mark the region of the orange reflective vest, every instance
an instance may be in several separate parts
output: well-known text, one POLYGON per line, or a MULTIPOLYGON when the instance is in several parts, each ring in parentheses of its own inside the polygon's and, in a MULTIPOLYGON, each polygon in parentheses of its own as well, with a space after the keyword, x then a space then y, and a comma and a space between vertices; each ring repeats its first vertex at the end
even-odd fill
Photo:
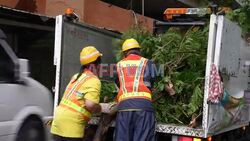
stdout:
POLYGON ((141 98, 151 100, 151 92, 144 83, 143 79, 144 73, 148 59, 142 57, 137 55, 131 54, 133 55, 129 55, 128 57, 117 63, 117 70, 119 78, 120 86, 120 88, 117 97, 117 101, 119 102, 127 99, 136 98, 141 98))
POLYGON ((77 112, 81 114, 84 120, 84 121, 88 122, 91 117, 91 113, 88 110, 84 108, 84 100, 83 95, 85 94, 80 93, 79 90, 84 83, 90 78, 96 77, 91 72, 87 71, 87 72, 82 74, 78 79, 79 80, 75 81, 75 77, 72 78, 70 82, 67 86, 63 96, 59 105, 59 107, 65 108, 74 112, 77 112))

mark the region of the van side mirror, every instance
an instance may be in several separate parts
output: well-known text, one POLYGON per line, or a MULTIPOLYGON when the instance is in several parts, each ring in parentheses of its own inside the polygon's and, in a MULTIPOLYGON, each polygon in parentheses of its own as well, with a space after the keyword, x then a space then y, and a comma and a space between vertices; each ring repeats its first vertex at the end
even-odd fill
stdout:
POLYGON ((18 59, 19 61, 19 78, 25 77, 29 77, 30 75, 29 65, 29 61, 26 59, 18 59))

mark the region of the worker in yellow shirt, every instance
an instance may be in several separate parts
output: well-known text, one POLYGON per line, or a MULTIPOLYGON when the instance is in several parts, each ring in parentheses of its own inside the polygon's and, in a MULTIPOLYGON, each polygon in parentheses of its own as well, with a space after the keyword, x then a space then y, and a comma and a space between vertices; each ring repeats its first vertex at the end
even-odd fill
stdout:
POLYGON ((54 118, 51 129, 51 132, 55 141, 81 141, 84 136, 84 129, 91 116, 92 113, 96 113, 101 111, 101 107, 99 104, 99 100, 101 85, 101 83, 97 76, 94 74, 90 68, 92 68, 100 64, 102 55, 96 48, 92 46, 87 47, 83 48, 80 54, 80 61, 82 66, 79 73, 74 75, 70 81, 66 88, 63 96, 58 107, 55 112, 54 118))

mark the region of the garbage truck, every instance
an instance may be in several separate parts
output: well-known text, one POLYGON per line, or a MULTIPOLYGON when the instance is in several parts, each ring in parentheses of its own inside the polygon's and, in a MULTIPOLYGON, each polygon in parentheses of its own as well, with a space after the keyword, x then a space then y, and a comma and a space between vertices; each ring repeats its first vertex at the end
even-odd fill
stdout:
MULTIPOLYGON (((71 76, 79 70, 79 53, 83 46, 88 45, 95 45, 103 54, 103 62, 110 64, 115 63, 115 53, 112 47, 112 40, 120 38, 121 34, 107 29, 94 27, 77 21, 77 15, 72 17, 65 15, 60 15, 55 18, 48 17, 40 18, 43 26, 30 26, 31 24, 16 22, 14 26, 20 26, 19 29, 25 30, 25 34, 21 32, 20 36, 25 47, 19 50, 28 57, 32 51, 31 63, 35 61, 36 65, 33 65, 33 72, 36 68, 37 73, 36 77, 41 76, 40 79, 49 84, 46 88, 29 76, 28 60, 18 59, 15 54, 6 43, 6 36, 0 36, 0 68, 0 89, 3 96, 0 100, 0 112, 5 114, 1 114, 0 119, 0 141, 24 139, 27 134, 36 132, 34 140, 41 137, 45 128, 43 123, 52 118, 51 92, 47 90, 53 85, 51 80, 55 80, 54 89, 54 108, 58 105, 63 94, 63 92, 71 76), (53 37, 47 35, 47 32, 54 33, 54 27, 44 26, 44 22, 49 23, 55 20, 55 46, 45 48, 41 46, 44 42, 52 44, 53 37), (24 41, 36 35, 45 37, 47 38, 39 42, 33 42, 37 46, 28 49, 24 41), (52 73, 53 66, 48 67, 46 73, 41 73, 50 62, 54 63, 55 67, 55 79, 52 73), (37 28, 36 32, 30 30, 28 37, 27 28, 37 28), (48 60, 44 61, 39 58, 41 52, 43 55, 48 60), (30 89, 35 90, 36 93, 23 92, 30 89), (8 59, 10 63, 6 63, 3 59, 8 59), (54 60, 52 54, 54 48, 54 60), (44 29, 46 32, 39 31, 44 29), (7 65, 9 67, 2 67, 7 65)), ((192 140, 196 141, 201 140, 228 141, 249 140, 249 128, 250 76, 250 50, 249 39, 242 36, 240 27, 235 23, 227 19, 223 13, 211 13, 209 23, 209 35, 207 45, 207 53, 204 85, 206 86, 203 93, 202 118, 201 126, 192 128, 187 125, 179 125, 168 123, 157 123, 156 129, 158 140, 170 140, 175 141, 188 140, 192 140), (223 77, 225 102, 223 105, 209 102, 210 92, 209 87, 211 74, 210 73, 212 67, 216 67, 223 77)), ((206 9, 170 9, 166 16, 167 22, 155 21, 155 33, 163 33, 165 29, 171 26, 204 26, 204 20, 192 21, 188 20, 170 21, 174 13, 178 13, 178 17, 181 13, 186 13, 192 16, 194 11, 206 11, 206 9)), ((37 22, 40 16, 24 12, 22 16, 26 15, 30 19, 27 21, 37 22)), ((93 117, 89 124, 98 125, 99 117, 93 117)), ((1 24, 13 26, 13 22, 6 22, 3 20, 1 24)), ((110 80, 109 77, 104 76, 100 79, 110 80)), ((1 13, 12 9, 1 9, 1 13)))
POLYGON ((179 126, 164 124, 157 124, 157 131, 160 132, 170 134, 173 141, 180 140, 192 140, 205 139, 218 141, 222 140, 223 141, 249 140, 249 111, 250 69, 249 64, 250 56, 249 58, 250 49, 249 36, 243 35, 241 29, 237 23, 233 22, 226 18, 226 13, 229 8, 220 8, 220 12, 217 7, 213 7, 209 8, 169 8, 164 11, 166 22, 155 21, 155 33, 162 33, 168 27, 185 26, 183 27, 192 26, 203 26, 207 23, 201 20, 201 15, 209 14, 210 18, 209 23, 209 30, 207 48, 206 68, 205 73, 204 92, 202 120, 200 128, 192 128, 185 126, 179 126), (215 85, 222 85, 223 88, 222 97, 218 102, 211 102, 210 98, 214 96, 211 91, 211 86, 213 75, 214 68, 216 68, 221 80, 215 85), (183 20, 182 15, 188 17, 188 20, 183 20), (190 20, 190 16, 197 19, 195 20, 190 20), (179 17, 174 20, 175 16, 179 17), (223 82, 223 84, 219 83, 223 82), (193 137, 186 137, 191 136, 193 137))
MULTIPOLYGON (((202 123, 200 127, 192 128, 184 125, 178 126, 180 125, 161 123, 157 123, 156 129, 158 138, 158 140, 164 140, 168 139, 174 141, 195 140, 193 141, 205 140, 226 141, 247 140, 249 132, 250 110, 249 104, 250 100, 250 46, 246 39, 242 37, 241 28, 235 23, 229 20, 223 14, 213 13, 210 15, 209 28, 209 35, 207 45, 207 52, 204 88, 204 98, 202 107, 202 123), (217 68, 220 73, 226 74, 226 78, 224 78, 223 83, 224 90, 228 93, 223 95, 227 97, 226 104, 238 103, 237 99, 243 99, 242 103, 235 106, 231 106, 226 107, 220 104, 211 102, 208 100, 211 96, 209 87, 211 75, 211 70, 213 67, 217 68)), ((55 32, 54 63, 56 67, 55 97, 54 102, 54 108, 58 105, 63 94, 64 89, 68 81, 73 74, 78 71, 80 65, 79 63, 79 51, 86 45, 95 45, 103 54, 103 63, 115 63, 115 53, 112 48, 112 40, 120 38, 120 34, 109 30, 95 27, 77 21, 64 15, 60 15, 56 17, 55 32)), ((202 25, 202 22, 187 22, 179 21, 177 22, 158 22, 157 25, 179 26, 202 25)), ((88 124, 98 124, 98 117, 93 117, 88 124)), ((110 79, 104 77, 100 79, 110 79)))

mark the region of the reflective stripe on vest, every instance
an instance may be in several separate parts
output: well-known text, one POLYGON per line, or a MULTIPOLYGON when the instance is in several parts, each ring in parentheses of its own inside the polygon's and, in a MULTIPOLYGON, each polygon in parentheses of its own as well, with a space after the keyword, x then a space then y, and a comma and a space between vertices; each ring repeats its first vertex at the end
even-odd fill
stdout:
POLYGON ((85 109, 83 104, 83 99, 78 99, 77 97, 79 92, 78 91, 81 87, 82 84, 86 82, 87 79, 92 77, 95 75, 90 74, 86 74, 84 72, 76 82, 73 82, 75 78, 72 79, 68 85, 66 89, 63 97, 59 105, 59 107, 67 108, 67 109, 72 111, 75 112, 81 113, 85 121, 88 121, 90 119, 91 115, 91 113, 85 109))
POLYGON ((146 60, 144 59, 146 58, 142 58, 140 61, 140 63, 136 70, 136 74, 134 79, 133 92, 138 92, 138 88, 139 84, 140 76, 144 74, 140 74, 142 73, 142 68, 146 68, 142 66, 144 65, 146 60))
MULTIPOLYGON (((67 94, 65 95, 67 98, 71 96, 75 91, 78 86, 84 82, 84 81, 88 76, 83 74, 81 75, 85 75, 81 78, 80 77, 78 81, 77 79, 77 82, 74 86, 73 84, 73 88, 72 86, 69 90, 65 90, 67 91, 67 94)), ((70 83, 71 83, 71 82, 70 81, 70 83)))
POLYGON ((122 78, 120 78, 122 82, 122 89, 123 93, 127 93, 127 91, 124 84, 125 84, 124 76, 121 65, 122 64, 118 63, 118 67, 119 69, 118 70, 121 75, 119 76, 122 78))
POLYGON ((81 113, 84 117, 85 120, 89 120, 90 116, 91 118, 91 113, 84 108, 79 106, 76 104, 67 99, 63 98, 62 99, 60 104, 63 104, 59 106, 64 106, 62 107, 66 106, 72 109, 72 110, 76 110, 74 111, 81 113))
POLYGON ((129 93, 125 93, 121 95, 118 99, 119 102, 123 100, 125 100, 131 98, 143 98, 151 100, 151 94, 146 92, 133 92, 129 93))
MULTIPOLYGON (((151 93, 150 93, 146 91, 139 92, 138 90, 139 88, 139 84, 144 82, 139 81, 144 74, 141 73, 143 73, 145 69, 145 65, 147 61, 145 58, 141 58, 140 60, 125 60, 118 63, 117 65, 119 76, 119 77, 121 84, 121 90, 122 94, 120 96, 118 93, 118 102, 128 99, 133 98, 142 98, 151 100, 151 93), (130 67, 134 67, 132 66, 136 67, 136 70, 135 75, 133 79, 133 83, 132 81, 128 82, 124 82, 127 80, 125 78, 126 76, 131 74, 125 74, 124 76, 123 68, 127 69, 130 67), (132 91, 128 91, 126 88, 126 86, 132 87, 132 91)), ((146 86, 145 87, 146 89, 146 86)))

